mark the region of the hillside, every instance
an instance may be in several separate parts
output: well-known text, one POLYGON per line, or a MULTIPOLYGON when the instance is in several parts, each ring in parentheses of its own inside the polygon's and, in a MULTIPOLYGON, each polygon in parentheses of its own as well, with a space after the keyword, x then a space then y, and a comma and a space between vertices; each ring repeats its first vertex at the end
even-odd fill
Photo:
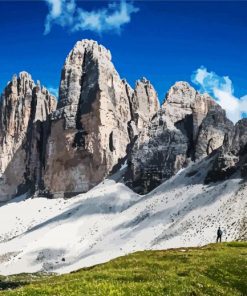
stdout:
POLYGON ((0 278, 0 295, 20 295, 24 296, 53 295, 60 296, 95 295, 99 296, 118 295, 140 296, 149 295, 210 295, 214 296, 221 295, 246 295, 247 287, 246 283, 247 271, 247 243, 225 243, 223 244, 211 244, 205 247, 197 248, 183 248, 174 250, 160 251, 149 251, 139 252, 113 260, 105 264, 99 265, 81 270, 70 274, 60 276, 36 274, 24 274, 16 276, 5 277, 0 278))
POLYGON ((137 194, 120 182, 125 169, 123 169, 111 179, 106 180, 88 192, 71 199, 52 199, 40 198, 26 199, 22 196, 0 207, 0 274, 5 275, 26 272, 34 272, 43 271, 65 273, 84 267, 95 265, 132 252, 151 249, 162 249, 191 246, 201 246, 215 241, 217 227, 221 226, 223 230, 223 241, 246 239, 246 184, 236 173, 232 178, 225 181, 206 185, 203 181, 215 158, 209 157, 183 170, 150 193, 144 196, 137 194))

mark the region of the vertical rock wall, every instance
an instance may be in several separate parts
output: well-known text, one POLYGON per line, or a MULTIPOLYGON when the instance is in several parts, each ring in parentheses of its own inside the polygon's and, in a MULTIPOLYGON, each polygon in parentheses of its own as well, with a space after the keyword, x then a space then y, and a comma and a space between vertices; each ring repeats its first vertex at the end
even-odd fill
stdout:
POLYGON ((125 182, 136 191, 140 193, 147 193, 172 176, 192 161, 198 160, 208 155, 214 150, 218 148, 222 145, 225 134, 230 132, 233 128, 231 121, 226 118, 224 110, 207 95, 200 95, 187 82, 177 82, 169 91, 163 104, 161 109, 154 115, 152 120, 140 135, 133 148, 129 156, 129 169, 125 177, 125 182))
POLYGON ((159 109, 158 98, 151 84, 146 80, 138 82, 135 91, 123 80, 119 76, 111 60, 111 52, 93 40, 84 40, 77 43, 66 59, 62 72, 60 88, 60 99, 57 110, 53 115, 51 126, 51 135, 48 141, 48 151, 46 168, 44 177, 45 187, 54 195, 61 195, 65 192, 70 193, 85 192, 100 182, 113 168, 122 159, 126 156, 126 149, 137 133, 138 128, 143 126, 144 121, 148 121, 150 116, 159 109), (140 125, 138 117, 143 121, 140 125))
POLYGON ((39 182, 41 171, 40 173, 41 166, 40 162, 41 158, 43 142, 41 130, 45 127, 41 124, 46 121, 49 115, 56 107, 56 100, 45 88, 35 84, 31 77, 31 75, 25 72, 21 72, 18 77, 14 76, 11 82, 8 83, 1 98, 0 113, 0 200, 5 200, 14 196, 34 189, 36 182, 39 182))

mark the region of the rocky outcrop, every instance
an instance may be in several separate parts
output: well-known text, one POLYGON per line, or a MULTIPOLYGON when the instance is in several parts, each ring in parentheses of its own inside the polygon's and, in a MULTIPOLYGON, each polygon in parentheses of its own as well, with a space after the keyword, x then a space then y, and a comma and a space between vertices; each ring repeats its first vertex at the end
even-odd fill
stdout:
POLYGON ((213 162, 212 169, 208 173, 205 180, 206 183, 215 182, 219 181, 224 180, 230 177, 235 173, 239 173, 243 178, 247 178, 247 119, 245 118, 236 123, 236 124, 230 133, 228 133, 225 137, 223 146, 218 150, 213 162))
POLYGON ((43 136, 42 132, 44 128, 43 122, 46 122, 49 115, 56 107, 56 99, 43 87, 41 87, 39 81, 36 86, 29 73, 21 72, 18 77, 14 76, 5 89, 1 97, 0 114, 0 200, 5 200, 29 190, 37 182, 41 167, 40 161, 41 157, 41 151, 43 147, 43 136))
POLYGON ((52 115, 51 132, 47 145, 47 161, 44 176, 45 188, 53 195, 73 194, 79 192, 85 192, 97 184, 126 156, 127 148, 138 133, 138 128, 143 126, 156 111, 159 107, 158 98, 151 84, 145 79, 137 82, 135 91, 133 91, 126 81, 121 80, 111 61, 111 53, 105 48, 94 41, 84 40, 77 43, 66 59, 62 72, 59 95, 60 99, 57 111, 52 115))
POLYGON ((143 130, 154 114, 159 110, 160 106, 157 93, 151 83, 146 78, 142 78, 142 79, 137 81, 136 84, 133 95, 131 96, 130 105, 133 119, 139 132, 143 130))
POLYGON ((166 116, 166 121, 171 128, 175 127, 186 133, 187 137, 190 141, 189 153, 192 160, 198 160, 210 154, 214 150, 221 146, 223 142, 225 134, 231 131, 233 127, 233 125, 231 121, 227 119, 225 112, 208 94, 200 94, 186 82, 177 82, 168 92, 163 106, 166 116))
POLYGON ((169 91, 163 104, 161 109, 157 112, 148 126, 141 134, 135 144, 129 157, 129 168, 125 178, 125 182, 136 191, 145 194, 169 178, 192 161, 198 160, 208 155, 213 151, 221 146, 223 142, 225 134, 229 133, 233 127, 231 121, 226 118, 225 111, 207 95, 201 95, 197 92, 186 82, 177 82, 169 91))

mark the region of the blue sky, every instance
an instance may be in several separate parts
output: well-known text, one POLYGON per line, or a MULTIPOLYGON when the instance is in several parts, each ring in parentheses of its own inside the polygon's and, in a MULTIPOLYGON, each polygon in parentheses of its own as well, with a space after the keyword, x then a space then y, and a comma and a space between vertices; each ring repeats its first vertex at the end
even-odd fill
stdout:
POLYGON ((206 68, 208 73, 217 73, 217 77, 229 77, 232 84, 232 94, 238 99, 247 95, 247 2, 217 2, 211 1, 207 2, 195 1, 191 2, 159 1, 140 1, 128 2, 128 6, 125 10, 120 7, 120 2, 109 7, 110 2, 101 1, 47 0, 41 1, 0 1, 0 86, 1 92, 13 74, 24 70, 29 72, 35 80, 39 79, 44 86, 58 88, 61 70, 66 56, 77 40, 87 38, 96 40, 111 50, 114 63, 121 77, 127 79, 132 86, 138 78, 145 76, 153 83, 162 102, 165 93, 173 83, 180 80, 193 81, 198 89, 205 89, 202 81, 198 82, 193 78, 196 72, 202 66, 206 68))

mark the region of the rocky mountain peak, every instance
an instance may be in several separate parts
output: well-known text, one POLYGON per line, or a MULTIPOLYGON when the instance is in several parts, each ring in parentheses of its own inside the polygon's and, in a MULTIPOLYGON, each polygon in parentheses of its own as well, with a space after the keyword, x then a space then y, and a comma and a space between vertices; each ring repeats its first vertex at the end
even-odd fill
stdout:
POLYGON ((148 85, 152 83, 145 77, 142 77, 142 78, 136 81, 136 84, 140 83, 147 84, 148 85))
POLYGON ((1 180, 0 187, 0 199, 7 199, 18 191, 18 186, 25 183, 27 175, 31 173, 31 166, 27 165, 33 153, 32 147, 35 143, 34 137, 39 137, 38 133, 35 135, 36 122, 41 122, 45 121, 50 113, 56 109, 56 98, 49 93, 46 89, 35 84, 30 74, 24 71, 19 73, 19 75, 14 75, 12 79, 7 85, 1 97, 0 108, 0 176, 1 180))
POLYGON ((23 71, 18 74, 19 75, 14 74, 11 81, 9 82, 8 83, 5 89, 5 93, 13 95, 16 99, 21 97, 22 95, 31 94, 32 90, 34 86, 34 80, 33 82, 31 75, 27 72, 23 71))
POLYGON ((162 108, 153 116, 151 121, 142 132, 136 142, 129 157, 130 166, 127 176, 127 183, 138 192, 145 193, 154 188, 162 182, 167 179, 186 166, 192 161, 198 160, 208 155, 222 145, 224 140, 225 134, 230 132, 234 126, 226 117, 224 110, 207 95, 201 95, 186 82, 177 82, 167 93, 165 102, 162 104, 162 108))
MULTIPOLYGON (((31 74, 25 71, 20 71, 18 76, 20 80, 26 80, 24 79, 31 80, 32 80, 32 78, 31 74)), ((14 76, 16 76, 15 74, 14 76)))
POLYGON ((197 91, 188 83, 184 81, 179 81, 174 84, 167 93, 164 101, 162 105, 164 107, 168 104, 181 104, 182 107, 190 107, 195 101, 197 91))
MULTIPOLYGON (((68 106, 77 105, 80 99, 81 89, 85 83, 84 79, 86 75, 91 75, 91 83, 98 79, 98 75, 100 74, 101 70, 106 71, 109 67, 111 70, 115 70, 113 65, 111 63, 111 55, 110 51, 103 46, 98 44, 96 41, 85 39, 76 43, 74 47, 70 52, 67 57, 62 71, 61 78, 59 93, 60 100, 59 101, 58 108, 68 106), (67 82, 70 85, 66 85, 67 82)), ((108 84, 112 83, 109 80, 108 84)), ((89 80, 89 87, 91 86, 89 80)))
POLYGON ((247 119, 243 118, 237 122, 233 128, 226 135, 222 146, 217 152, 213 159, 213 164, 207 175, 206 180, 207 183, 212 182, 223 180, 230 178, 233 174, 237 174, 241 176, 246 179, 247 177, 247 119))
POLYGON ((159 103, 157 94, 151 83, 145 78, 140 79, 133 90, 128 83, 120 78, 111 60, 111 53, 103 46, 92 40, 83 40, 77 42, 66 58, 62 71, 59 92, 59 101, 56 109, 56 99, 50 95, 48 90, 39 83, 35 84, 30 75, 26 72, 22 72, 10 82, 5 91, 1 109, 1 149, 4 151, 1 156, 2 185, 0 195, 12 196, 14 192, 23 192, 29 183, 31 188, 50 196, 68 196, 81 192, 85 192, 97 184, 124 160, 133 142, 144 127, 149 123, 150 119, 159 109, 159 103))
POLYGON ((60 88, 60 100, 56 112, 52 114, 51 134, 48 140, 49 162, 46 167, 44 179, 45 187, 51 192, 66 192, 73 193, 86 191, 97 184, 125 158, 128 150, 134 138, 159 107, 158 97, 151 83, 145 79, 137 83, 134 91, 127 82, 121 79, 111 60, 111 53, 103 46, 92 40, 83 40, 76 43, 66 59, 62 70, 60 88))
POLYGON ((143 77, 139 80, 136 81, 134 92, 131 99, 131 105, 133 110, 135 123, 139 130, 142 130, 151 117, 159 110, 160 106, 160 105, 157 93, 154 88, 150 81, 143 77))
POLYGON ((106 49, 103 45, 100 44, 96 41, 95 40, 83 39, 83 40, 76 42, 76 43, 72 51, 73 53, 80 52, 84 52, 85 50, 94 54, 95 58, 107 59, 107 60, 111 61, 112 58, 110 50, 106 49))

